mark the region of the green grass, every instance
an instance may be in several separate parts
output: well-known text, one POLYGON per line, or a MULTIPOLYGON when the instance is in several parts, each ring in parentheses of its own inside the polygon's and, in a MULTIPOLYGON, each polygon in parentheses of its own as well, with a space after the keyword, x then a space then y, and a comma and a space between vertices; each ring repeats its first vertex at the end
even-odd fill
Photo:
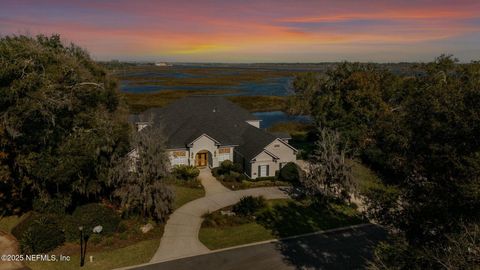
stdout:
POLYGON ((235 226, 228 227, 214 228, 201 228, 199 235, 199 239, 204 245, 213 250, 223 248, 245 244, 255 242, 267 240, 276 238, 271 231, 258 224, 254 222, 243 224, 235 226))
POLYGON ((306 136, 306 133, 315 129, 315 128, 312 124, 308 124, 299 122, 291 121, 287 121, 289 122, 280 122, 275 124, 268 128, 268 131, 273 132, 284 132, 288 133, 291 135, 303 136, 302 135, 306 136))
POLYGON ((94 269, 99 270, 116 268, 145 263, 151 259, 159 245, 159 239, 155 239, 153 240, 145 240, 126 247, 110 250, 98 252, 87 252, 87 257, 85 266, 81 268, 79 266, 79 255, 73 255, 70 262, 29 262, 27 265, 33 270, 51 270, 74 269, 94 269), (90 263, 89 260, 89 256, 94 256, 94 262, 90 263))
POLYGON ((4 231, 5 232, 10 233, 13 228, 24 219, 29 216, 28 212, 27 214, 23 214, 22 216, 12 216, 0 217, 0 230, 4 231))
POLYGON ((187 187, 175 185, 174 187, 176 196, 175 198, 174 205, 174 209, 176 209, 185 204, 191 201, 205 196, 205 192, 203 188, 197 188, 187 187))
POLYGON ((352 167, 352 171, 353 177, 357 186, 357 188, 360 193, 364 193, 371 189, 372 188, 377 187, 381 185, 381 181, 379 177, 370 169, 358 161, 354 160, 350 160, 349 162, 352 167))
POLYGON ((241 218, 239 222, 239 216, 230 217, 222 216, 223 222, 218 224, 228 224, 215 226, 203 224, 199 236, 201 242, 211 249, 216 249, 234 246, 276 238, 280 238, 352 225, 365 223, 355 206, 342 203, 336 203, 332 202, 327 205, 318 205, 307 201, 299 202, 289 199, 280 199, 267 201, 267 207, 257 212, 255 221, 245 218, 241 218))
MULTIPOLYGON (((235 93, 235 91, 229 90, 177 90, 168 90, 152 93, 124 93, 122 94, 129 108, 131 113, 138 113, 144 111, 149 108, 156 107, 163 107, 171 103, 176 100, 189 96, 196 95, 219 95, 235 93)), ((282 111, 286 110, 286 97, 270 96, 229 96, 228 99, 251 112, 270 111, 282 111)))
POLYGON ((365 222, 361 217, 355 206, 351 205, 330 202, 328 205, 321 205, 308 202, 302 202, 291 201, 282 205, 274 205, 270 210, 264 212, 257 218, 257 222, 273 232, 278 237, 285 237, 341 227, 358 224, 365 222))
POLYGON ((227 98, 233 102, 242 107, 252 112, 273 111, 285 111, 287 108, 287 100, 285 97, 275 96, 231 96, 227 98))

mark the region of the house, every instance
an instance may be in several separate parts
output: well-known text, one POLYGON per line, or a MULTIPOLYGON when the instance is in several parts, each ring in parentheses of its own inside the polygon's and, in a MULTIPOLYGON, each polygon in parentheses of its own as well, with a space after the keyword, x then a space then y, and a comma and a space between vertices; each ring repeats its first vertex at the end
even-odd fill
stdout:
POLYGON ((224 160, 230 160, 241 165, 248 177, 252 178, 273 176, 286 163, 296 161, 297 150, 288 143, 289 136, 285 134, 274 134, 261 129, 261 120, 235 104, 224 98, 216 96, 191 96, 176 101, 164 108, 151 108, 140 114, 130 116, 130 121, 136 125, 139 131, 149 125, 160 125, 165 135, 169 159, 172 166, 183 164, 201 167, 218 167, 224 160))

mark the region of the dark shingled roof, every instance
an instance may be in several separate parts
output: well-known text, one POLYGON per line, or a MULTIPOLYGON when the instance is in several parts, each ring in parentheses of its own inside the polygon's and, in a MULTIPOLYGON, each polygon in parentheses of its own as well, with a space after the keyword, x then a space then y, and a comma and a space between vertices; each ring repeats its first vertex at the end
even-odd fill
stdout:
POLYGON ((176 101, 169 105, 163 108, 155 108, 149 109, 136 117, 134 116, 130 117, 130 121, 143 122, 153 122, 160 125, 167 138, 167 147, 171 149, 180 148, 185 148, 198 137, 205 134, 219 142, 220 145, 234 145, 239 146, 235 149, 248 160, 252 159, 257 155, 269 144, 277 138, 277 137, 245 122, 248 120, 259 120, 257 118, 244 109, 222 97, 214 96, 191 96, 176 101))
POLYGON ((289 133, 285 132, 271 132, 271 134, 278 138, 283 139, 291 139, 291 137, 289 133))

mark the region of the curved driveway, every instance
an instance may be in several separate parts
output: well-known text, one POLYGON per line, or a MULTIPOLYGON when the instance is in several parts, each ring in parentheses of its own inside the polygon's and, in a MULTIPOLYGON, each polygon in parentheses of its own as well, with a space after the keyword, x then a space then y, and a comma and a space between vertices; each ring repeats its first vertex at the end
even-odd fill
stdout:
POLYGON ((159 247, 150 262, 160 262, 185 257, 204 254, 211 251, 198 240, 198 235, 203 219, 202 217, 205 213, 212 212, 236 203, 244 196, 263 196, 267 199, 272 199, 289 198, 286 192, 277 187, 256 188, 243 190, 233 191, 226 188, 215 179, 211 174, 210 170, 206 169, 201 170, 200 179, 205 189, 206 196, 188 203, 179 208, 171 214, 166 224, 162 238, 159 247))

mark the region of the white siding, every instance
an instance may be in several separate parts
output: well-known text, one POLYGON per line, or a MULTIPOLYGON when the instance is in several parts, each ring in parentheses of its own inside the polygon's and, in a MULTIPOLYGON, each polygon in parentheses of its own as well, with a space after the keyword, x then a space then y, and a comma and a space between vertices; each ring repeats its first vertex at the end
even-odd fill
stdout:
POLYGON ((183 150, 179 149, 181 150, 172 150, 168 151, 168 155, 171 166, 180 165, 188 165, 188 152, 187 150, 183 150))
POLYGON ((268 154, 264 151, 255 157, 255 161, 251 163, 251 178, 254 179, 260 177, 267 177, 275 176, 275 171, 277 170, 278 164, 271 155, 268 154), (268 166, 268 174, 264 176, 259 176, 259 171, 262 170, 262 166, 268 166))
MULTIPOLYGON (((277 139, 268 145, 265 149, 279 158, 278 162, 284 164, 288 163, 289 162, 295 162, 296 160, 296 150, 293 149, 285 144, 285 142, 279 139, 277 139)), ((275 169, 278 171, 279 167, 275 169)))
POLYGON ((214 141, 210 138, 208 136, 202 135, 194 141, 192 146, 190 149, 190 154, 189 158, 190 162, 191 165, 195 165, 195 162, 196 154, 201 151, 205 150, 209 151, 210 157, 211 155, 212 160, 209 160, 209 164, 208 165, 212 167, 217 167, 218 165, 218 160, 216 156, 216 152, 217 148, 214 141))
POLYGON ((260 153, 254 160, 251 164, 250 170, 251 174, 250 177, 253 179, 259 177, 259 170, 262 170, 263 166, 268 165, 268 177, 275 176, 276 171, 280 170, 280 165, 284 165, 289 162, 296 162, 296 150, 293 149, 285 144, 285 142, 280 140, 281 139, 276 139, 264 149, 278 158, 277 161, 270 155, 265 152, 260 153))
POLYGON ((218 147, 216 154, 218 159, 218 163, 220 166, 220 163, 226 160, 234 161, 233 160, 233 147, 221 147, 219 149, 218 147), (221 153, 223 149, 228 149, 229 152, 227 153, 221 153))

